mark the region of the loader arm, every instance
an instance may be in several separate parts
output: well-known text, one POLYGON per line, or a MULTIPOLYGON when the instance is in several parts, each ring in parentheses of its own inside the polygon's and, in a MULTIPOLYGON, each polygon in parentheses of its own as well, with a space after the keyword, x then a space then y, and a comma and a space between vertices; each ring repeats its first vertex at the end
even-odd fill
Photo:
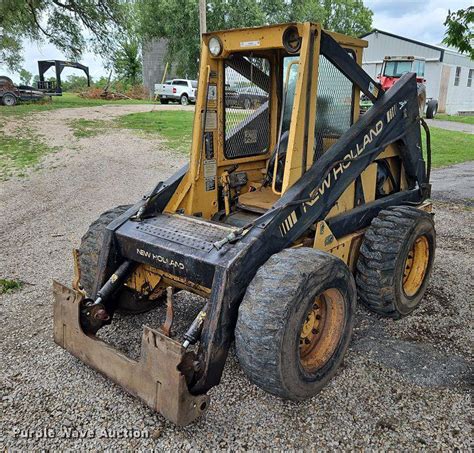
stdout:
POLYGON ((206 319, 200 346, 200 360, 203 364, 201 377, 192 389, 193 393, 204 393, 219 382, 237 318, 239 304, 243 297, 245 289, 261 265, 271 256, 289 246, 309 228, 325 217, 345 190, 389 144, 395 143, 400 146, 403 163, 410 181, 409 189, 366 204, 331 220, 331 227, 341 236, 366 227, 375 214, 384 208, 405 203, 419 204, 429 196, 429 185, 426 177, 425 164, 421 151, 421 138, 418 113, 416 78, 414 74, 406 74, 391 90, 382 94, 369 112, 363 116, 318 160, 310 168, 250 230, 236 245, 226 245, 221 254, 229 254, 227 267, 220 267, 216 270, 210 302, 210 311, 206 319), (296 217, 290 229, 285 219, 296 217))

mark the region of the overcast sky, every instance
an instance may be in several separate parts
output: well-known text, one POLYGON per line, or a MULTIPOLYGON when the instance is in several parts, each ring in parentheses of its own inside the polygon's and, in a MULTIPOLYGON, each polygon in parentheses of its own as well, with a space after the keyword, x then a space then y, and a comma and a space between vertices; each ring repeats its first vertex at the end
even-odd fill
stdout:
MULTIPOLYGON (((454 10, 466 8, 472 4, 472 0, 365 0, 364 3, 374 11, 373 27, 382 30, 431 44, 439 44, 443 38, 444 32, 444 21, 449 9, 454 10)), ((24 42, 24 60, 23 67, 34 74, 38 74, 37 60, 44 59, 64 59, 64 55, 53 46, 49 44, 39 45, 35 43, 24 42)), ((103 75, 107 75, 102 66, 102 62, 100 58, 87 52, 80 61, 89 67, 91 75, 95 80, 103 75)), ((10 74, 0 65, 0 74, 7 74, 18 82, 18 75, 10 74)), ((73 73, 84 74, 80 71, 68 69, 66 76, 73 73)))

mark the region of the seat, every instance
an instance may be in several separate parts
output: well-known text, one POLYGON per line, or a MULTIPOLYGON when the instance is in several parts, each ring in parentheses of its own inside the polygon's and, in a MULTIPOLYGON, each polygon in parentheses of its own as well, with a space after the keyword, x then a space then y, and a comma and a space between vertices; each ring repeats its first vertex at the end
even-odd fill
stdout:
POLYGON ((237 206, 242 209, 260 214, 265 213, 280 197, 279 195, 275 194, 269 186, 265 187, 262 187, 256 190, 244 193, 239 196, 237 206))

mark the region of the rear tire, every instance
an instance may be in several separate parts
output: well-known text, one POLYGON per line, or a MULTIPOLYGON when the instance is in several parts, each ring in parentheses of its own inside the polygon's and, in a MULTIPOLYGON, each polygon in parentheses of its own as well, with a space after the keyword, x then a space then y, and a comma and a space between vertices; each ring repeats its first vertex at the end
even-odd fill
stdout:
POLYGON ((435 116, 437 112, 438 108, 438 102, 435 100, 429 100, 428 103, 426 113, 426 118, 429 119, 433 119, 435 116))
POLYGON ((368 228, 363 239, 357 264, 356 280, 360 299, 369 309, 381 315, 397 319, 409 314, 420 304, 427 287, 432 268, 436 244, 436 237, 433 218, 431 214, 416 208, 404 206, 400 206, 381 211, 368 228))
POLYGON ((184 106, 190 105, 189 104, 189 99, 187 95, 186 94, 182 94, 184 95, 181 95, 180 100, 180 104, 184 106))
POLYGON ((168 104, 169 102, 169 100, 165 99, 161 99, 160 97, 160 103, 164 105, 168 104))
MULTIPOLYGON (((89 298, 96 296, 93 292, 103 237, 106 227, 114 220, 131 207, 131 205, 122 205, 101 214, 98 219, 91 224, 88 230, 82 238, 79 253, 80 283, 89 298)), ((161 298, 151 300, 146 297, 142 297, 132 290, 125 287, 117 293, 117 310, 124 313, 136 314, 146 312, 160 305, 162 301, 161 298)))
POLYGON ((356 292, 354 280, 348 268, 343 261, 325 252, 307 248, 285 250, 272 256, 259 270, 247 289, 244 299, 240 306, 236 330, 236 352, 242 368, 252 382, 267 392, 292 400, 301 400, 315 396, 334 375, 342 361, 352 334, 356 301, 356 292))
POLYGON ((8 106, 15 106, 17 103, 17 97, 14 95, 10 93, 5 93, 2 98, 2 101, 3 105, 8 106))

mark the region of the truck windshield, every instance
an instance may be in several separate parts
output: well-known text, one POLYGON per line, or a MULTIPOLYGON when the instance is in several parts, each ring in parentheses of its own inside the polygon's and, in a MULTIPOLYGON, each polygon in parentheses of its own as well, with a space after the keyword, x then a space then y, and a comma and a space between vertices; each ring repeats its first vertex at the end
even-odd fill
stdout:
POLYGON ((412 61, 389 61, 386 62, 384 71, 383 75, 389 77, 400 77, 404 74, 408 72, 412 71, 412 61))

